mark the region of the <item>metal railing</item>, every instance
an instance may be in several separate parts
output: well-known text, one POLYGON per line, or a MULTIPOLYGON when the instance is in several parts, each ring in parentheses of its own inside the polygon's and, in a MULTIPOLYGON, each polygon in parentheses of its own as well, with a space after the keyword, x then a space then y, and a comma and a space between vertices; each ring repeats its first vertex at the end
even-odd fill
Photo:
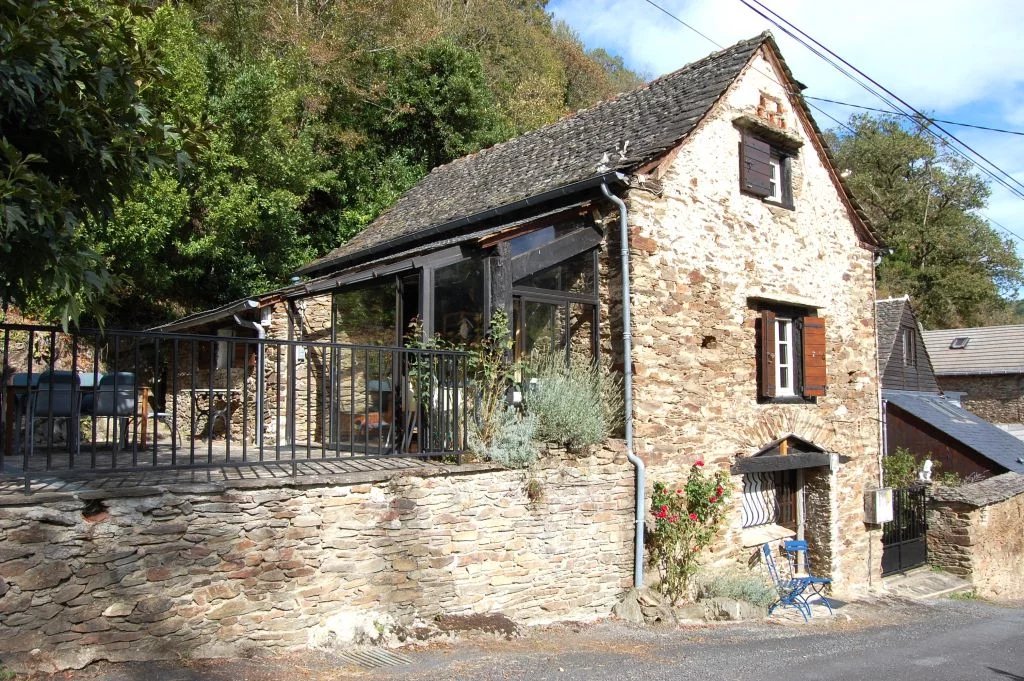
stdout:
POLYGON ((32 478, 44 475, 72 476, 233 466, 290 465, 293 476, 302 462, 401 457, 438 458, 461 464, 467 439, 472 387, 467 354, 462 352, 268 339, 143 332, 85 330, 67 333, 56 327, 0 324, 3 440, 0 444, 0 469, 5 477, 24 476, 26 493, 32 478))

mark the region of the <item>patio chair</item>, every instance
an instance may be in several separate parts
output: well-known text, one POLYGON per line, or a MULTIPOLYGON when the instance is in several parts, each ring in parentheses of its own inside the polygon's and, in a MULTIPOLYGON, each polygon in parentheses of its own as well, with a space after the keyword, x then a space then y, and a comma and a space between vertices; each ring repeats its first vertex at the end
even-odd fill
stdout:
POLYGON ((136 378, 134 373, 125 372, 102 375, 95 390, 83 398, 82 412, 97 417, 109 417, 113 419, 114 428, 113 441, 127 448, 129 431, 128 420, 137 416, 138 412, 136 378))
POLYGON ((809 604, 803 594, 810 584, 803 580, 781 575, 778 571, 769 542, 762 545, 762 559, 767 569, 771 580, 775 586, 779 598, 767 609, 770 616, 777 607, 791 607, 800 612, 806 623, 811 616, 809 604))
POLYGON ((41 374, 37 384, 30 394, 26 416, 26 446, 31 455, 34 444, 34 429, 36 419, 48 419, 52 438, 54 418, 67 418, 67 442, 69 454, 78 454, 80 445, 79 421, 81 417, 81 400, 80 379, 78 373, 66 371, 47 371, 41 374))
POLYGON ((808 549, 808 543, 804 540, 785 540, 783 544, 783 549, 786 553, 790 564, 791 574, 796 578, 807 582, 807 590, 812 594, 817 596, 826 606, 831 614, 834 614, 829 601, 822 591, 832 583, 832 578, 816 576, 812 574, 808 549), (801 565, 803 574, 798 574, 801 565))

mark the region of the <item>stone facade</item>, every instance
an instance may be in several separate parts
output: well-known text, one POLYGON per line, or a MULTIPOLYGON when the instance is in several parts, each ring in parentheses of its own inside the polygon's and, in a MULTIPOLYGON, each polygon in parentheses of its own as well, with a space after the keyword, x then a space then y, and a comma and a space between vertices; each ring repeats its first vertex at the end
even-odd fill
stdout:
POLYGON ((242 655, 255 648, 281 651, 340 636, 346 620, 409 627, 439 615, 502 613, 522 623, 605 617, 632 579, 633 473, 619 441, 581 460, 550 452, 533 472, 448 468, 443 474, 347 483, 299 480, 267 487, 172 486, 35 498, 18 496, 0 499, 0 631, 4 665, 14 670, 78 668, 92 661, 242 655))
MULTIPOLYGON (((878 574, 879 566, 868 557, 881 555, 881 546, 869 547, 869 534, 863 520, 863 491, 877 485, 880 436, 877 361, 874 327, 873 251, 860 243, 854 225, 807 127, 787 103, 784 107, 788 132, 804 141, 792 164, 793 210, 774 205, 740 192, 738 148, 741 136, 734 118, 755 114, 762 92, 788 102, 772 62, 762 54, 756 57, 680 149, 658 170, 660 193, 633 187, 628 196, 631 253, 635 387, 636 451, 647 460, 650 480, 679 481, 693 462, 702 458, 709 466, 729 468, 738 455, 750 455, 783 434, 792 433, 840 455, 842 462, 835 473, 815 470, 809 478, 833 478, 820 489, 830 497, 811 499, 814 509, 830 514, 818 538, 809 537, 839 590, 865 586, 878 574), (755 321, 759 299, 815 309, 826 322, 827 396, 789 404, 764 403, 758 399, 755 321)), ((739 529, 741 477, 736 476, 732 528, 739 529)), ((610 317, 617 318, 615 272, 611 273, 610 317)))
POLYGON ((937 376, 940 388, 945 392, 963 392, 961 403, 965 408, 990 422, 997 423, 1024 423, 1024 375, 994 375, 990 376, 937 376))
POLYGON ((929 505, 928 551, 931 564, 970 580, 981 597, 1010 600, 1024 598, 1024 517, 1024 476, 1013 472, 956 488, 934 488, 929 505))

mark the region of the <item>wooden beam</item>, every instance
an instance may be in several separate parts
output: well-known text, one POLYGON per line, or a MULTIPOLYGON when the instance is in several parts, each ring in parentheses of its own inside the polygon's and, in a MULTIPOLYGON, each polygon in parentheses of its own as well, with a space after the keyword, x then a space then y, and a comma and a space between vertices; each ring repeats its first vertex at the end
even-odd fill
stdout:
POLYGON ((764 472, 801 469, 826 466, 830 465, 830 454, 826 452, 809 452, 805 453, 796 453, 785 456, 781 455, 763 455, 739 459, 730 469, 731 474, 735 475, 747 473, 764 472))
POLYGON ((543 270, 600 245, 605 237, 594 228, 586 227, 558 238, 540 247, 512 258, 511 262, 512 270, 512 281, 516 281, 530 275, 543 270))

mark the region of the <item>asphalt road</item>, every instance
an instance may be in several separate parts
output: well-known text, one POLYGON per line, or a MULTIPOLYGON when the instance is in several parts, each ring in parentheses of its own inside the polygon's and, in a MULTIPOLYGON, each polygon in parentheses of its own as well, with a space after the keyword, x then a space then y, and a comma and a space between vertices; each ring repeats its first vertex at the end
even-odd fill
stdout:
POLYGON ((478 635, 416 649, 401 649, 412 663, 373 669, 359 669, 330 654, 306 653, 268 660, 101 665, 58 677, 62 679, 118 681, 266 681, 273 679, 309 679, 323 681, 361 679, 413 681, 439 679, 491 681, 510 679, 589 681, 599 679, 757 681, 768 679, 831 681, 835 680, 1024 681, 1024 606, 1002 606, 973 601, 940 601, 925 605, 885 601, 845 606, 834 619, 818 617, 811 623, 772 620, 750 624, 636 627, 618 623, 563 625, 532 629, 511 640, 478 635))

